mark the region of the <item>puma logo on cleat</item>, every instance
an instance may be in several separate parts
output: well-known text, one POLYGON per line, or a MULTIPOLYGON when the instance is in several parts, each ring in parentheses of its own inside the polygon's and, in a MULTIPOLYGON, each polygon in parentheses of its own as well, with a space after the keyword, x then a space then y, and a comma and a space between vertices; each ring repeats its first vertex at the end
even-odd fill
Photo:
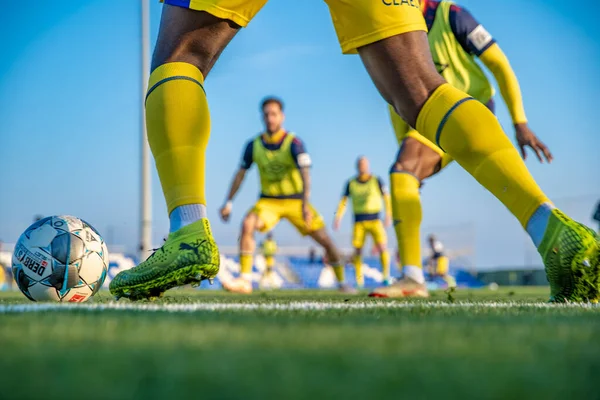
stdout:
POLYGON ((190 244, 186 243, 180 243, 179 251, 180 250, 181 251, 188 250, 194 252, 197 257, 200 257, 199 250, 199 249, 207 240, 203 239, 205 240, 199 240, 190 244))

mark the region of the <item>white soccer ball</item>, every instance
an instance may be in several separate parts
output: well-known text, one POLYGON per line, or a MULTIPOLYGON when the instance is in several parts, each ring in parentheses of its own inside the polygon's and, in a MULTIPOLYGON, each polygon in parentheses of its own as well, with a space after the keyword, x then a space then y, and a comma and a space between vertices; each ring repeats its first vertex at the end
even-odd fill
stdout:
POLYGON ((15 282, 24 295, 33 301, 82 302, 87 300, 101 288, 107 274, 109 264, 107 247, 99 233, 87 222, 72 216, 52 216, 40 220, 31 225, 20 237, 15 247, 12 259, 12 270, 15 282))

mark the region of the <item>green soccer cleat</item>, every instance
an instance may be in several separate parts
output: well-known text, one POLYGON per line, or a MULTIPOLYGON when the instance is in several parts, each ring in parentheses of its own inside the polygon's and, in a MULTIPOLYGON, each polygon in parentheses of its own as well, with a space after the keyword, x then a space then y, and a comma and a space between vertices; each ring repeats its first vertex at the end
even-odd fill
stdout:
POLYGON ((157 250, 145 261, 134 268, 118 273, 110 284, 110 291, 117 299, 124 297, 131 300, 152 299, 162 296, 165 291, 171 288, 188 284, 197 285, 203 280, 207 279, 212 280, 219 272, 220 256, 217 246, 213 239, 208 219, 205 218, 184 227, 175 232, 171 233, 161 248, 157 250))
POLYGON ((544 237, 538 249, 543 259, 547 276, 551 290, 550 302, 597 302, 600 297, 600 237, 591 229, 574 221, 556 209, 552 211, 544 237))

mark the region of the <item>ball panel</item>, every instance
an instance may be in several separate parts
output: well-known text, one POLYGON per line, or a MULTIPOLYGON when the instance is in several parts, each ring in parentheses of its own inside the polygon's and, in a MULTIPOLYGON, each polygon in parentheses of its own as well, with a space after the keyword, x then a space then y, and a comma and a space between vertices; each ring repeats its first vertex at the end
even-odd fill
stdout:
POLYGON ((34 247, 29 248, 20 243, 18 243, 13 254, 12 262, 13 266, 20 266, 26 275, 32 279, 37 281, 45 278, 52 273, 52 260, 46 252, 42 252, 34 247))
POLYGON ((100 278, 105 268, 104 259, 98 254, 100 253, 92 252, 87 254, 87 256, 83 258, 81 268, 80 266, 79 273, 80 276, 86 283, 91 284, 97 282, 100 278))
POLYGON ((61 300, 61 302, 83 302, 87 301, 92 294, 92 290, 86 285, 81 287, 74 288, 70 290, 65 294, 61 300))
POLYGON ((94 295, 102 288, 107 275, 107 269, 103 269, 102 273, 100 277, 96 283, 89 286, 93 289, 92 295, 94 295))
POLYGON ((22 234, 28 238, 30 238, 30 233, 46 223, 51 223, 53 217, 45 217, 35 222, 30 226, 29 226, 26 231, 22 234))
POLYGON ((58 232, 54 227, 49 224, 44 224, 38 228, 30 231, 28 237, 26 237, 23 244, 27 247, 31 247, 44 248, 48 247, 56 236, 57 236, 58 232))
POLYGON ((48 286, 41 283, 36 283, 29 287, 29 292, 31 296, 36 301, 61 301, 57 291, 54 287, 48 286))
POLYGON ((97 230, 90 224, 86 221, 85 220, 81 220, 82 223, 85 228, 89 228, 92 231, 98 236, 96 237, 101 237, 101 236, 97 230))
POLYGON ((68 229, 70 231, 81 230, 83 227, 83 221, 80 219, 76 217, 69 215, 60 215, 62 216, 58 216, 67 223, 68 229))
POLYGON ((63 218, 60 216, 53 216, 52 219, 51 226, 57 230, 59 231, 68 232, 69 230, 68 222, 63 218))
POLYGON ((13 266, 12 270, 14 279, 17 285, 17 286, 26 297, 35 302, 35 300, 29 292, 29 286, 36 283, 33 281, 26 275, 21 266, 13 266))
POLYGON ((51 253, 53 258, 57 261, 62 264, 66 264, 70 249, 70 233, 60 233, 52 240, 51 247, 51 253))

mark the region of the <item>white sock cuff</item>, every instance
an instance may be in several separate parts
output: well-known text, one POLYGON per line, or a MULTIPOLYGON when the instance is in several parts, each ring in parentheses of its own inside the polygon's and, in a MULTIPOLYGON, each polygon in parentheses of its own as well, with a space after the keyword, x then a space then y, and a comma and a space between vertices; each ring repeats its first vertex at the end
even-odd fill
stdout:
POLYGON ((421 284, 425 282, 425 278, 424 276, 423 269, 416 266, 408 265, 403 267, 403 275, 421 284))
POLYGON ((240 273, 240 278, 245 280, 247 281, 251 281, 252 279, 252 273, 242 273, 241 275, 240 273))
POLYGON ((175 208, 171 213, 170 218, 174 217, 179 218, 182 220, 193 220, 195 221, 204 218, 206 218, 207 214, 206 210, 206 206, 201 204, 187 204, 175 208))
POLYGON ((171 212, 169 216, 170 224, 170 232, 174 232, 203 218, 206 218, 207 216, 206 206, 202 204, 188 204, 186 205, 178 206, 171 212))

